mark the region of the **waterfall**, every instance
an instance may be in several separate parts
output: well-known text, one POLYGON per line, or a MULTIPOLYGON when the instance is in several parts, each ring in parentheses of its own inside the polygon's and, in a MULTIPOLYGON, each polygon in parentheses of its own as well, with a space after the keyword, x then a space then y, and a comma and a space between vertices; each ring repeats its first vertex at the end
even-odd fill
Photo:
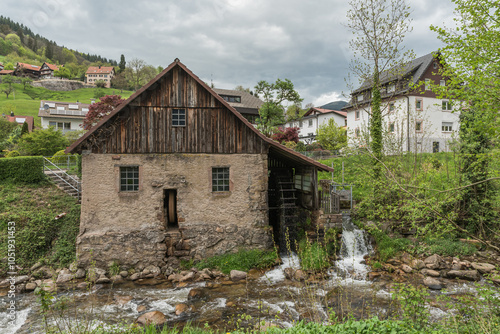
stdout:
POLYGON ((352 222, 349 213, 344 213, 342 217, 343 226, 342 239, 342 244, 340 254, 340 259, 335 264, 336 268, 343 276, 358 279, 364 280, 370 268, 364 263, 364 256, 368 254, 371 250, 370 245, 366 243, 364 232, 363 230, 357 228, 352 222))

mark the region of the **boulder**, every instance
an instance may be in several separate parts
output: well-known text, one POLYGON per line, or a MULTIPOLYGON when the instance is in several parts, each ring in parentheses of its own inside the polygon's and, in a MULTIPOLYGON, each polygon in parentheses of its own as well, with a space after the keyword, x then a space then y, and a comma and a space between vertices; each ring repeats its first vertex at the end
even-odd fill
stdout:
POLYGON ((114 298, 115 302, 119 305, 124 305, 130 302, 133 298, 132 296, 119 296, 115 295, 114 298))
POLYGON ((120 275, 116 275, 111 277, 111 280, 113 284, 120 284, 124 283, 124 280, 122 276, 120 275))
POLYGON ((86 274, 85 270, 81 268, 79 268, 74 275, 75 275, 75 278, 78 279, 84 278, 86 274))
POLYGON ((231 270, 230 273, 230 277, 232 281, 237 281, 246 279, 247 275, 247 273, 242 271, 236 270, 231 270))
POLYGON ((443 259, 438 255, 437 254, 433 254, 425 259, 424 262, 425 266, 429 269, 444 269, 445 265, 445 263, 443 259))
POLYGON ((24 283, 28 281, 30 277, 26 275, 22 275, 24 276, 19 276, 15 277, 15 283, 16 285, 24 283))
POLYGON ((32 291, 36 289, 37 285, 37 284, 33 282, 28 282, 30 283, 27 283, 25 288, 26 288, 27 291, 32 291))
POLYGON ((379 272, 369 272, 368 275, 368 279, 371 280, 375 280, 373 279, 377 278, 381 276, 381 273, 379 272))
POLYGON ((307 279, 307 275, 303 270, 299 269, 297 270, 296 270, 293 276, 295 280, 300 281, 305 281, 307 279))
POLYGON ((174 282, 179 282, 183 276, 181 274, 175 273, 173 274, 172 274, 168 276, 168 280, 174 282))
POLYGON ((423 275, 428 276, 435 277, 439 277, 440 275, 440 273, 438 271, 430 269, 422 269, 421 272, 423 275))
POLYGON ((162 312, 158 311, 152 311, 139 316, 136 322, 144 326, 151 325, 149 324, 156 325, 163 325, 166 321, 166 317, 162 312))
POLYGON ((139 273, 134 273, 136 274, 132 274, 129 278, 129 280, 134 281, 138 280, 141 276, 139 273))
POLYGON ((138 313, 142 313, 142 312, 146 311, 146 307, 143 305, 138 305, 136 310, 138 313))
POLYGON ((479 281, 481 278, 477 270, 452 270, 447 273, 447 277, 450 278, 455 278, 472 281, 479 281))
POLYGON ((191 289, 188 294, 188 300, 190 300, 199 299, 203 297, 203 291, 201 289, 193 288, 195 289, 191 289))
POLYGON ((405 272, 406 273, 410 273, 414 270, 411 267, 405 264, 404 264, 402 265, 401 266, 401 270, 405 272))
POLYGON ((96 280, 96 282, 94 283, 99 284, 106 284, 111 282, 111 280, 103 274, 96 280))
POLYGON ((76 262, 72 262, 69 267, 69 270, 73 273, 75 273, 78 269, 76 262))
POLYGON ((126 278, 128 276, 128 272, 126 271, 120 271, 119 275, 123 277, 124 278, 126 278))
POLYGON ((50 292, 54 292, 57 290, 57 286, 55 282, 53 280, 47 279, 48 280, 44 280, 41 285, 42 290, 50 292))
POLYGON ((195 277, 195 273, 191 271, 189 272, 188 272, 184 275, 181 277, 179 281, 182 282, 190 281, 194 279, 195 277))
POLYGON ((290 279, 290 281, 293 277, 294 271, 295 270, 289 267, 288 267, 284 269, 284 274, 286 279, 290 279))
POLYGON ((430 289, 435 290, 441 290, 443 287, 440 281, 435 278, 428 276, 424 278, 423 283, 426 286, 430 289))
POLYGON ((473 262, 471 264, 474 269, 478 271, 482 274, 489 273, 494 270, 495 270, 495 266, 491 264, 487 263, 481 263, 473 262))
POLYGON ((177 304, 175 307, 175 314, 178 316, 189 311, 189 306, 185 304, 177 304))
POLYGON ((64 269, 60 271, 56 281, 57 285, 58 284, 66 283, 70 281, 74 278, 74 274, 68 269, 64 269))
POLYGON ((411 267, 417 270, 419 270, 425 268, 425 262, 420 259, 415 259, 411 261, 411 267))
POLYGON ((42 263, 38 262, 37 263, 33 265, 30 269, 31 273, 32 272, 40 268, 41 266, 42 268, 42 263))

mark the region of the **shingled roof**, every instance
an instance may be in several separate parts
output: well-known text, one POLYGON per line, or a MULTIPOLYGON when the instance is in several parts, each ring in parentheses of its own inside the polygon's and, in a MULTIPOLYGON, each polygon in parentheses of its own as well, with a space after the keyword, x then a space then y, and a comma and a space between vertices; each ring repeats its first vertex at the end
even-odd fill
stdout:
POLYGON ((66 149, 66 153, 75 153, 87 139, 101 127, 127 107, 131 105, 137 99, 148 89, 153 89, 158 81, 176 66, 178 66, 182 69, 204 88, 210 93, 242 122, 254 132, 265 142, 269 145, 269 150, 280 155, 289 160, 293 161, 299 165, 314 166, 323 171, 334 172, 333 168, 329 167, 292 150, 265 136, 251 124, 233 107, 203 81, 177 59, 158 75, 128 98, 125 102, 121 104, 108 115, 101 120, 79 139, 66 149))

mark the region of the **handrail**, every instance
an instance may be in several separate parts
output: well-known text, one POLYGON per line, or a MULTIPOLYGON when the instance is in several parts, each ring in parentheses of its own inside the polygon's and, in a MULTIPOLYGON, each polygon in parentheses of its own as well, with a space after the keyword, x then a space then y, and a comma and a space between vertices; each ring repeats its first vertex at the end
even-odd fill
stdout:
POLYGON ((52 162, 46 158, 44 156, 44 170, 46 170, 50 172, 56 176, 61 180, 72 188, 77 191, 78 197, 80 197, 81 192, 80 187, 81 189, 81 182, 77 180, 68 174, 63 170, 52 162), (61 173, 56 173, 53 169, 49 168, 45 168, 47 167, 47 163, 51 165, 57 169, 61 173), (60 174, 64 174, 68 178, 73 181, 76 186, 76 187, 67 180, 60 175, 60 174))

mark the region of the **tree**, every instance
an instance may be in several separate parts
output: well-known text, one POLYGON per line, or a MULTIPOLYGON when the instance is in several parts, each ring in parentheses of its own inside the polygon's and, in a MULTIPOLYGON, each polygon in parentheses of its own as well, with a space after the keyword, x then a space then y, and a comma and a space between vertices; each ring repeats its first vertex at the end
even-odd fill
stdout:
POLYGON ((116 75, 111 79, 111 87, 119 89, 122 91, 125 89, 127 89, 129 87, 128 82, 126 78, 124 73, 120 73, 116 75))
POLYGON ((130 83, 132 87, 136 90, 141 87, 155 77, 157 73, 155 68, 151 66, 146 64, 144 60, 135 58, 129 61, 125 72, 125 76, 130 83))
POLYGON ((245 88, 241 85, 239 85, 237 86, 233 89, 238 91, 245 92, 246 92, 252 95, 254 95, 253 91, 251 91, 251 89, 249 87, 245 88))
POLYGON ((278 78, 275 83, 269 83, 263 80, 259 82, 255 87, 255 94, 263 99, 264 103, 259 110, 259 115, 260 117, 258 125, 259 130, 267 136, 270 136, 273 128, 279 124, 285 123, 284 112, 285 108, 281 103, 288 102, 294 104, 298 104, 302 102, 299 93, 295 90, 292 82, 288 79, 282 80, 278 78))
POLYGON ((491 227, 497 223, 498 215, 491 202, 494 197, 494 185, 490 179, 489 167, 492 163, 492 151, 495 139, 498 139, 499 126, 500 78, 500 61, 498 51, 500 44, 500 30, 498 0, 451 0, 456 6, 454 20, 457 28, 450 29, 431 26, 445 46, 439 50, 442 66, 438 72, 446 79, 444 87, 438 83, 432 86, 439 98, 455 99, 455 105, 461 105, 459 138, 460 172, 462 182, 466 185, 460 193, 461 201, 460 225, 474 234, 483 237, 491 234, 491 227))
POLYGON ((2 77, 2 83, 7 85, 2 88, 2 92, 6 94, 6 98, 8 99, 10 94, 14 92, 15 90, 13 86, 12 85, 14 81, 13 77, 9 75, 7 75, 2 77))
POLYGON ((69 69, 65 67, 62 67, 58 70, 54 71, 54 76, 57 77, 70 79, 71 77, 71 73, 70 69, 69 69))
POLYGON ((126 99, 122 99, 120 95, 108 95, 101 97, 99 102, 90 105, 89 110, 83 122, 82 127, 86 130, 91 129, 98 121, 108 114, 122 103, 126 99))
POLYGON ((125 56, 122 53, 121 55, 119 65, 119 71, 117 72, 121 73, 125 70, 126 66, 125 56))
POLYGON ((51 156, 58 151, 66 148, 68 144, 67 140, 64 136, 61 131, 57 131, 52 126, 47 129, 42 129, 36 130, 32 132, 21 137, 18 143, 19 150, 25 155, 34 155, 51 156))
POLYGON ((347 146, 347 132, 346 127, 338 126, 333 118, 329 119, 327 124, 320 125, 316 139, 321 145, 324 148, 331 151, 337 151, 347 146))
POLYGON ((405 52, 402 43, 407 32, 411 31, 409 15, 409 7, 404 0, 350 0, 351 9, 347 13, 348 22, 347 27, 353 32, 354 37, 350 42, 350 48, 354 51, 355 57, 350 67, 352 72, 359 76, 361 83, 369 82, 371 88, 370 139, 370 146, 373 156, 373 169, 375 178, 380 179, 380 167, 379 162, 382 158, 383 143, 382 132, 381 90, 380 75, 385 71, 390 73, 402 70, 404 63, 408 61, 412 52, 405 52))
POLYGON ((22 126, 21 135, 21 137, 26 134, 29 133, 29 127, 27 122, 25 121, 22 126))
POLYGON ((23 86, 23 91, 27 90, 26 89, 26 87, 31 87, 33 80, 31 78, 27 77, 23 77, 22 79, 21 77, 21 83, 23 86))
MULTIPOLYGON (((0 117, 0 145, 6 140, 17 125, 16 123, 10 122, 6 119, 2 117, 0 117)), ((3 149, 3 147, 0 147, 1 148, 3 149)))
POLYGON ((278 141, 281 145, 285 142, 291 142, 298 143, 299 141, 299 132, 300 128, 296 127, 289 127, 284 129, 282 128, 277 128, 277 130, 272 134, 271 138, 276 141, 278 141))

